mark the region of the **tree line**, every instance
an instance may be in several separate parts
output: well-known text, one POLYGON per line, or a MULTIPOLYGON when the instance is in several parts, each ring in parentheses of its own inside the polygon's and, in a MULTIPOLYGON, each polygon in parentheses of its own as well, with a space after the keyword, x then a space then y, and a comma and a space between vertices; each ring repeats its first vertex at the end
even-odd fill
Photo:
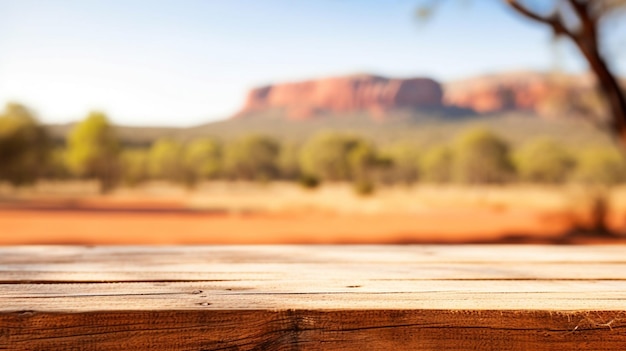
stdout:
POLYGON ((548 138, 535 139, 515 148, 505 139, 485 128, 476 128, 464 131, 450 142, 425 149, 420 148, 409 142, 399 142, 392 145, 380 146, 361 136, 331 131, 321 132, 300 143, 286 142, 265 135, 251 134, 226 142, 210 138, 201 138, 184 142, 174 139, 158 139, 148 147, 125 146, 120 140, 114 127, 103 113, 93 112, 71 130, 63 145, 54 145, 45 129, 26 107, 18 104, 8 104, 0 116, 0 180, 17 186, 30 184, 40 179, 96 179, 105 193, 118 186, 134 186, 150 180, 164 180, 192 187, 204 180, 240 180, 265 182, 275 180, 295 181, 308 188, 313 188, 324 182, 351 182, 358 193, 369 194, 379 185, 416 183, 501 184, 515 182, 526 182, 552 184, 579 182, 611 185, 626 182, 626 162, 616 148, 600 147, 574 151, 548 138))

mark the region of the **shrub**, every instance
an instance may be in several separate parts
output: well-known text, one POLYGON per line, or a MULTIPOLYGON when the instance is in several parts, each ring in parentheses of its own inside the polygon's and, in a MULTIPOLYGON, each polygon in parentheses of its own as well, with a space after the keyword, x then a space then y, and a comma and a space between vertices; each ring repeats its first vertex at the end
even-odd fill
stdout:
POLYGON ((393 183, 400 183, 411 184, 418 180, 420 176, 420 162, 421 160, 420 155, 416 146, 406 143, 399 143, 384 149, 384 158, 386 158, 389 165, 387 172, 385 172, 385 181, 393 183))
POLYGON ((508 144, 501 138, 486 129, 478 128, 466 132, 458 137, 455 145, 453 167, 453 178, 460 183, 471 184, 503 183, 512 179, 513 173, 513 168, 510 158, 508 144))
POLYGON ((131 186, 137 185, 149 178, 148 165, 149 156, 147 150, 139 149, 128 149, 121 152, 121 176, 124 183, 131 186))
POLYGON ((226 170, 230 176, 239 179, 265 181, 275 179, 278 175, 278 158, 280 151, 280 147, 278 143, 275 139, 269 137, 258 135, 249 135, 236 140, 227 146, 224 159, 224 165, 226 170))
POLYGON ((49 139, 44 129, 36 120, 28 109, 21 105, 13 103, 9 103, 0 117, 0 180, 4 180, 14 185, 21 185, 34 182, 38 177, 44 173, 48 154, 49 139))
POLYGON ((321 132, 310 139, 304 146, 301 152, 300 162, 302 171, 306 173, 317 177, 321 179, 334 181, 347 180, 352 180, 364 178, 372 178, 375 171, 385 165, 383 160, 379 157, 375 148, 370 142, 360 137, 330 132, 321 132))
POLYGON ((303 147, 300 160, 301 168, 304 172, 322 179, 335 181, 340 180, 348 180, 352 178, 351 166, 349 158, 350 151, 360 142, 355 137, 329 132, 321 132, 310 139, 303 147))
POLYGON ((320 184, 320 180, 316 177, 311 175, 305 175, 307 174, 303 175, 299 178, 299 184, 303 187, 307 189, 313 189, 317 188, 320 184))
POLYGON ((221 147, 215 140, 209 139, 197 139, 186 145, 183 151, 182 167, 184 168, 184 178, 187 185, 192 186, 201 180, 215 178, 221 172, 221 147))
POLYGON ((424 181, 438 183, 443 183, 451 181, 452 177, 453 153, 451 149, 445 146, 438 146, 440 147, 435 147, 427 151, 424 155, 420 163, 420 172, 424 181))
POLYGON ((185 174, 184 169, 184 165, 182 160, 184 148, 180 142, 170 139, 160 139, 153 143, 149 151, 148 158, 148 172, 151 178, 171 181, 174 182, 183 182, 185 174))
POLYGON ((284 179, 299 179, 301 172, 299 161, 299 154, 300 150, 298 146, 292 143, 286 143, 281 146, 280 153, 278 159, 278 164, 280 176, 284 179))
POLYGON ((105 114, 98 112, 92 112, 81 122, 74 127, 69 136, 68 141, 67 155, 68 165, 75 175, 82 177, 95 178, 99 180, 102 193, 106 192, 113 188, 119 177, 119 155, 121 150, 119 141, 115 129, 109 121, 105 114))
POLYGON ((532 182, 551 183, 559 183, 565 181, 568 177, 575 165, 575 160, 563 147, 550 139, 542 138, 530 142, 523 146, 516 154, 514 158, 516 169, 519 177, 523 180, 532 182))
POLYGON ((365 179, 357 179, 359 180, 355 180, 353 184, 353 188, 356 194, 363 196, 365 196, 373 194, 375 190, 375 186, 373 182, 369 180, 365 179))
POLYGON ((594 148, 584 151, 579 155, 576 169, 574 175, 574 180, 588 184, 609 185, 614 185, 626 181, 626 163, 623 156, 616 149, 607 147, 594 148))

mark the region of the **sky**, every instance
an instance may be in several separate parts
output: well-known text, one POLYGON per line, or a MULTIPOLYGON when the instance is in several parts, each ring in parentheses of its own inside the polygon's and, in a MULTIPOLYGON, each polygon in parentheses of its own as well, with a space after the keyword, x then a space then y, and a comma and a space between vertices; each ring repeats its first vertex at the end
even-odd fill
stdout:
MULTIPOLYGON (((520 18, 498 0, 446 1, 426 23, 416 20, 415 12, 419 1, 411 0, 52 0, 0 0, 0 105, 14 100, 31 108, 43 123, 64 123, 82 119, 92 110, 104 111, 114 123, 144 126, 192 126, 229 117, 240 109, 250 88, 271 83, 357 73, 370 73, 395 77, 430 77, 444 82, 489 73, 512 70, 559 70, 581 72, 587 67, 568 43, 554 45, 548 30, 520 18)), ((624 54, 611 63, 620 74, 626 74, 624 54)))

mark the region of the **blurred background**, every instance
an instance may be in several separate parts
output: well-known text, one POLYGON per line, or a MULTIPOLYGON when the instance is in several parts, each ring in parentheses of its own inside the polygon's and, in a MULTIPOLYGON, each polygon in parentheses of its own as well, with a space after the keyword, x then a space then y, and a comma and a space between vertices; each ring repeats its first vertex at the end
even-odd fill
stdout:
POLYGON ((626 225, 626 101, 626 40, 625 1, 380 1, 372 0, 156 1, 0 0, 0 155, 0 244, 126 244, 405 243, 574 243, 623 242, 626 225))

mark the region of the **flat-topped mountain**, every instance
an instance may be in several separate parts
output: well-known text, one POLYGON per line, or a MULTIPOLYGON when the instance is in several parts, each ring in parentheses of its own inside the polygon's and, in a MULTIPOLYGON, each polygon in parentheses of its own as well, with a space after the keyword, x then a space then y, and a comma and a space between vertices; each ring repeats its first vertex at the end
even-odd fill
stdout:
POLYGON ((284 118, 294 120, 306 120, 324 116, 341 116, 346 114, 366 112, 369 116, 384 120, 395 110, 410 109, 440 109, 444 114, 461 110, 472 111, 476 114, 489 114, 505 112, 522 112, 529 113, 542 117, 561 117, 565 115, 572 116, 573 104, 601 105, 598 101, 594 101, 594 79, 588 75, 572 75, 521 71, 486 75, 442 84, 430 78, 412 78, 402 79, 363 74, 269 85, 252 89, 248 94, 245 104, 235 118, 252 117, 271 111, 284 118))
POLYGON ((442 106, 443 91, 441 85, 432 79, 426 78, 395 79, 372 75, 351 75, 353 76, 336 77, 272 85, 256 88, 250 91, 243 109, 235 116, 240 117, 247 116, 252 113, 272 109, 282 110, 288 119, 308 119, 325 114, 331 114, 336 115, 358 111, 366 111, 375 116, 384 116, 387 111, 400 108, 429 108, 442 106))
MULTIPOLYGON (((133 127, 117 126, 120 137, 128 145, 145 146, 160 138, 173 138, 184 140, 207 137, 213 137, 224 140, 252 133, 263 134, 300 142, 320 130, 334 130, 360 134, 382 141, 401 139, 418 140, 427 144, 437 142, 455 135, 464 128, 477 124, 488 127, 516 142, 541 135, 560 137, 577 145, 592 140, 605 139, 586 118, 569 118, 577 115, 587 117, 594 114, 593 110, 578 107, 604 107, 595 90, 594 80, 590 76, 549 74, 534 72, 505 72, 441 84, 429 78, 395 79, 372 75, 355 75, 265 86, 251 90, 243 107, 234 117, 186 128, 133 127)), ((47 126, 56 142, 63 144, 73 124, 47 126)))
POLYGON ((591 75, 569 75, 554 73, 544 73, 529 71, 518 71, 479 76, 444 84, 444 105, 471 109, 479 113, 489 113, 511 111, 523 111, 532 112, 543 117, 552 117, 559 112, 554 108, 557 103, 563 105, 573 102, 582 95, 587 95, 594 91, 594 81, 591 75))

